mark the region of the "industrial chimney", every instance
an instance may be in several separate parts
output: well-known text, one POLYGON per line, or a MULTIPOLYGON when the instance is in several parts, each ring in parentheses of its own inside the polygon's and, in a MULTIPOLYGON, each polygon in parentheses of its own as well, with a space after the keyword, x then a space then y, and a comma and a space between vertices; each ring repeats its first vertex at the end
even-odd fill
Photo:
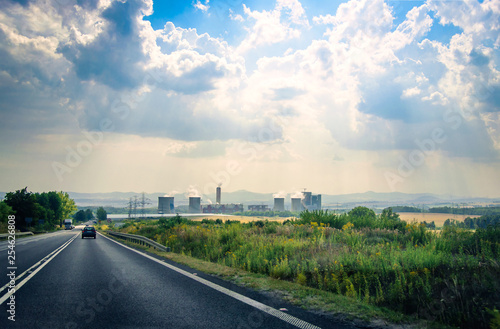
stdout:
POLYGON ((216 204, 219 204, 220 206, 221 202, 221 188, 219 185, 216 189, 216 204))

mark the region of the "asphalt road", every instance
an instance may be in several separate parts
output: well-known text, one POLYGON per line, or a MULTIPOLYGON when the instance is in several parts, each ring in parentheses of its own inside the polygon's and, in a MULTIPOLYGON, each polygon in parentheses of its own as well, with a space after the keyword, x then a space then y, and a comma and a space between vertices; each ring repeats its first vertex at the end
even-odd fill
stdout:
POLYGON ((0 328, 224 328, 331 328, 348 329, 352 328, 334 322, 331 317, 318 315, 287 304, 277 298, 258 293, 201 273, 184 266, 136 251, 100 235, 95 239, 90 238, 82 239, 78 229, 18 239, 15 246, 15 270, 9 269, 7 242, 0 242, 0 328), (17 287, 13 299, 9 295, 9 275, 15 271, 17 287), (15 309, 15 317, 8 318, 12 315, 11 309, 15 309), (278 311, 284 307, 286 311, 278 311))

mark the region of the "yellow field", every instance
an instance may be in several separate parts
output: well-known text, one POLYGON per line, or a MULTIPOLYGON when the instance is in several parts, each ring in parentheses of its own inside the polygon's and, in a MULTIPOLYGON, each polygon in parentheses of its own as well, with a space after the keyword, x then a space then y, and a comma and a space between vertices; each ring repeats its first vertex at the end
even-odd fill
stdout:
POLYGON ((437 227, 442 226, 447 219, 453 219, 458 221, 462 221, 468 217, 474 218, 481 216, 473 215, 459 215, 455 214, 437 213, 408 213, 402 212, 398 214, 402 220, 409 222, 416 220, 417 222, 421 222, 425 221, 428 223, 434 221, 437 227))

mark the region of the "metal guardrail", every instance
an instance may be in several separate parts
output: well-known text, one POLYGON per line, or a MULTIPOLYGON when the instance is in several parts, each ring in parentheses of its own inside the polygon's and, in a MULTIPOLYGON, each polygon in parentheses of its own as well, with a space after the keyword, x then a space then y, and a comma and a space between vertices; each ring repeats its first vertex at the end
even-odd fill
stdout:
POLYGON ((170 247, 167 247, 160 244, 148 238, 138 235, 122 233, 111 231, 106 231, 107 234, 114 236, 142 245, 147 245, 156 249, 162 250, 163 251, 170 252, 170 247))
MULTIPOLYGON (((33 232, 16 232, 15 234, 16 236, 21 235, 34 235, 33 232)), ((6 238, 11 234, 7 233, 3 233, 5 234, 0 234, 0 239, 5 238, 6 238)))

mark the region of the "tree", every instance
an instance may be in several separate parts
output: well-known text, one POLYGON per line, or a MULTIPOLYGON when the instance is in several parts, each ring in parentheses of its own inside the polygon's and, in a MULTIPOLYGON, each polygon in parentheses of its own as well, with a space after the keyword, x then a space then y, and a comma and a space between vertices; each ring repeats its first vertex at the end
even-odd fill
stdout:
POLYGON ((39 208, 37 205, 36 197, 32 192, 28 192, 26 186, 24 189, 13 192, 8 192, 5 197, 4 202, 14 210, 16 214, 16 228, 25 227, 27 226, 26 219, 28 217, 34 218, 38 218, 39 214, 39 208))
POLYGON ((85 216, 87 221, 90 221, 94 219, 95 218, 93 213, 91 209, 89 208, 85 210, 85 216))
POLYGON ((62 213, 61 204, 61 199, 58 193, 54 191, 49 192, 35 193, 34 195, 38 204, 40 205, 38 213, 38 217, 44 220, 52 225, 58 225, 61 220, 61 211, 62 213))
POLYGON ((389 208, 384 208, 381 214, 381 219, 388 220, 400 220, 399 214, 393 212, 393 210, 390 206, 389 208))
POLYGON ((70 198, 68 192, 64 192, 60 191, 62 192, 58 192, 58 194, 61 200, 61 205, 60 226, 62 227, 63 222, 62 224, 63 219, 65 219, 71 217, 77 210, 77 208, 74 200, 70 198))
POLYGON ((75 223, 78 222, 85 222, 87 220, 86 215, 84 210, 80 210, 73 215, 73 216, 75 223))
POLYGON ((0 201, 0 222, 5 222, 5 224, 8 220, 8 216, 14 214, 14 212, 12 208, 6 203, 4 201, 0 201))
POLYGON ((97 209, 96 215, 97 213, 97 218, 99 221, 99 222, 108 220, 107 219, 107 213, 102 206, 97 209))
POLYGON ((56 223, 60 221, 62 222, 64 219, 69 218, 69 216, 63 217, 65 218, 62 217, 63 213, 63 208, 62 198, 60 194, 55 191, 51 191, 46 193, 48 198, 49 207, 53 212, 54 220, 54 224, 58 224, 56 223))
POLYGON ((356 207, 349 212, 348 215, 354 218, 360 218, 375 219, 376 217, 376 215, 374 211, 373 210, 366 207, 361 206, 357 206, 359 207, 356 207))

